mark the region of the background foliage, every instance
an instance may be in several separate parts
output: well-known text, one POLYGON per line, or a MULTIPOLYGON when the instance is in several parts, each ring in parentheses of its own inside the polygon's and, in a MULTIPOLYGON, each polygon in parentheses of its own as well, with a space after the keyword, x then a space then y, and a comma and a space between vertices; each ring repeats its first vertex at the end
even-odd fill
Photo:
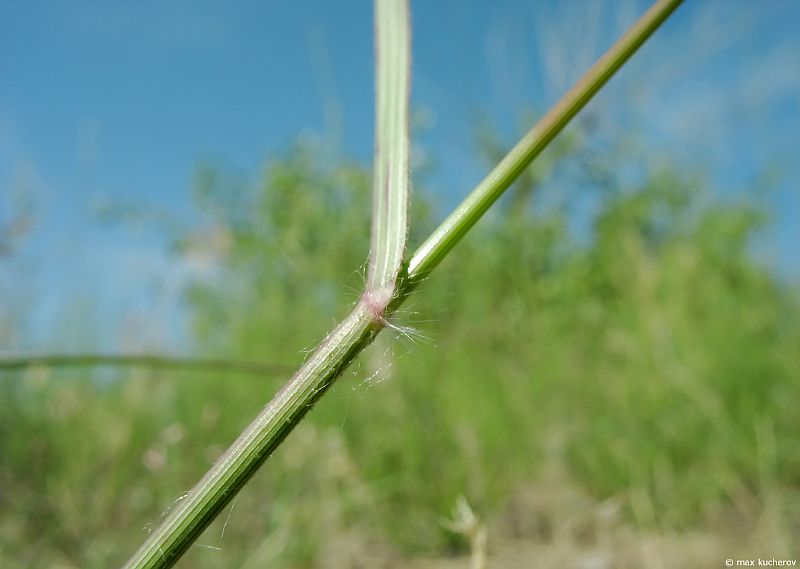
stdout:
MULTIPOLYGON (((775 556, 793 554, 800 520, 799 480, 800 314, 795 287, 760 267, 749 253, 753 238, 771 219, 754 190, 747 201, 720 200, 699 174, 686 174, 666 163, 617 148, 592 149, 583 144, 582 130, 573 129, 520 181, 496 212, 479 225, 397 319, 394 336, 377 342, 297 431, 182 563, 185 567, 339 567, 448 556, 464 550, 465 540, 442 524, 462 494, 488 525, 491 545, 500 555, 513 544, 569 544, 574 549, 610 553, 624 567, 624 535, 707 535, 710 560, 732 556, 736 548, 775 556), (582 230, 576 230, 572 207, 580 194, 595 206, 582 230), (539 182, 549 177, 564 187, 559 199, 539 182)), ((99 567, 121 562, 141 539, 131 528, 156 524, 166 505, 189 488, 286 379, 193 373, 30 371, 4 374, 0 383, 0 566, 99 567)), ((222 259, 215 278, 197 281, 187 296, 198 352, 297 364, 309 342, 322 336, 361 291, 368 248, 369 171, 306 140, 269 162, 258 179, 208 165, 197 170, 196 199, 208 222, 199 236, 222 259)), ((436 206, 428 201, 422 172, 413 199, 412 244, 431 227, 436 206)), ((503 146, 488 128, 480 134, 482 152, 491 159, 503 146)), ((197 248, 198 232, 176 237, 176 257, 197 248)))

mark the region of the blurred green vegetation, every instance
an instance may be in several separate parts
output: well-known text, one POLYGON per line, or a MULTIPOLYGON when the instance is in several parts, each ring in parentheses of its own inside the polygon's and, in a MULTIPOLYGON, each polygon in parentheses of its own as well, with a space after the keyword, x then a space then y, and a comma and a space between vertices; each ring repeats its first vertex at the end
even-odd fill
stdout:
MULTIPOLYGON (((754 235, 770 218, 757 200, 735 203, 712 199, 703 182, 661 164, 635 176, 616 175, 612 159, 604 171, 568 137, 523 178, 402 310, 391 328, 338 383, 185 558, 181 567, 351 567, 350 559, 424 555, 445 555, 465 545, 441 523, 462 493, 489 524, 509 508, 518 492, 554 468, 598 502, 612 498, 632 526, 666 532, 725 525, 752 528, 769 508, 778 508, 770 554, 791 553, 800 522, 800 412, 800 310, 795 289, 759 265, 748 251, 754 235), (578 238, 570 227, 570 209, 560 206, 538 208, 539 182, 562 157, 586 167, 572 177, 599 196, 589 238, 578 238)), ((189 489, 287 378, 187 373, 99 374, 32 369, 0 378, 0 567, 105 567, 124 561, 172 501, 189 489)), ((259 181, 203 167, 197 174, 197 197, 222 266, 216 278, 199 281, 187 295, 199 353, 297 364, 359 295, 368 248, 369 172, 356 163, 323 157, 313 145, 300 144, 267 165, 259 181)), ((432 228, 434 206, 418 187, 413 198, 412 244, 432 228)), ((198 240, 185 239, 175 253, 185 255, 198 240)), ((482 143, 491 156, 498 142, 488 137, 482 143)))

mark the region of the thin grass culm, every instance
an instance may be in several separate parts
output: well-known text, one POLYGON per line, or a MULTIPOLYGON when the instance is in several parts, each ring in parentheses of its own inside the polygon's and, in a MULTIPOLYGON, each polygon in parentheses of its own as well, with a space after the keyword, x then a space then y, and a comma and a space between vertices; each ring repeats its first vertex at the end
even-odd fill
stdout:
POLYGON ((183 371, 198 371, 272 376, 291 372, 287 365, 256 361, 219 358, 200 358, 173 356, 162 354, 108 354, 96 353, 62 354, 39 353, 35 354, 0 355, 0 370, 15 370, 40 367, 47 368, 71 368, 104 367, 139 368, 158 370, 183 371))
POLYGON ((408 4, 406 0, 375 0, 376 57, 376 127, 372 235, 366 290, 349 315, 327 336, 304 364, 199 482, 146 540, 125 566, 129 569, 170 568, 231 500, 340 374, 385 326, 386 320, 519 175, 678 6, 682 0, 659 0, 641 18, 536 125, 404 264, 403 259, 407 230, 408 172, 409 148, 407 119, 410 73, 410 33, 408 4))

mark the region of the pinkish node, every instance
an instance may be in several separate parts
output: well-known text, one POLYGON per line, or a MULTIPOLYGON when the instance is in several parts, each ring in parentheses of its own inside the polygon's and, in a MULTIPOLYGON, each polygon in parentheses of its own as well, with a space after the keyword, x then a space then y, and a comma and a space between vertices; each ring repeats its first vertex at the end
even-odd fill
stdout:
POLYGON ((387 288, 382 288, 377 291, 369 291, 365 292, 362 298, 363 303, 369 310, 374 321, 382 323, 386 323, 384 316, 387 305, 391 298, 391 291, 387 288))

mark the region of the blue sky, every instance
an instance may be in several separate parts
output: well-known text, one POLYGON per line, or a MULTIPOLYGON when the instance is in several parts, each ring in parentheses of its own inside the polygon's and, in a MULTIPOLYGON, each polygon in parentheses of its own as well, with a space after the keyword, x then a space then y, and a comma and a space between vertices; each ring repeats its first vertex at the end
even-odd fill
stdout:
MULTIPOLYGON (((17 243, 14 254, 0 259, 0 322, 16 319, 19 334, 0 336, 0 349, 187 349, 186 336, 176 332, 182 286, 198 267, 169 257, 164 229, 156 223, 100 223, 97 211, 107 204, 133 205, 192 222, 192 174, 201 162, 219 163, 256 175, 264 161, 303 135, 335 136, 344 153, 369 164, 373 134, 372 10, 370 2, 190 2, 0 1, 0 223, 29 208, 33 226, 17 243)), ((774 168, 781 174, 770 198, 777 211, 774 226, 760 239, 756 252, 761 261, 793 279, 800 273, 798 218, 800 214, 798 148, 800 135, 800 3, 793 1, 712 0, 686 3, 591 105, 607 117, 607 136, 635 124, 650 152, 689 169, 701 169, 713 185, 733 193, 746 191, 761 173, 774 168)), ((511 140, 521 111, 548 107, 649 4, 637 1, 412 1, 414 53, 413 106, 428 117, 428 127, 417 141, 436 156, 438 164, 428 186, 443 208, 456 202, 485 174, 486 165, 475 157, 474 118, 482 113, 511 140)))

